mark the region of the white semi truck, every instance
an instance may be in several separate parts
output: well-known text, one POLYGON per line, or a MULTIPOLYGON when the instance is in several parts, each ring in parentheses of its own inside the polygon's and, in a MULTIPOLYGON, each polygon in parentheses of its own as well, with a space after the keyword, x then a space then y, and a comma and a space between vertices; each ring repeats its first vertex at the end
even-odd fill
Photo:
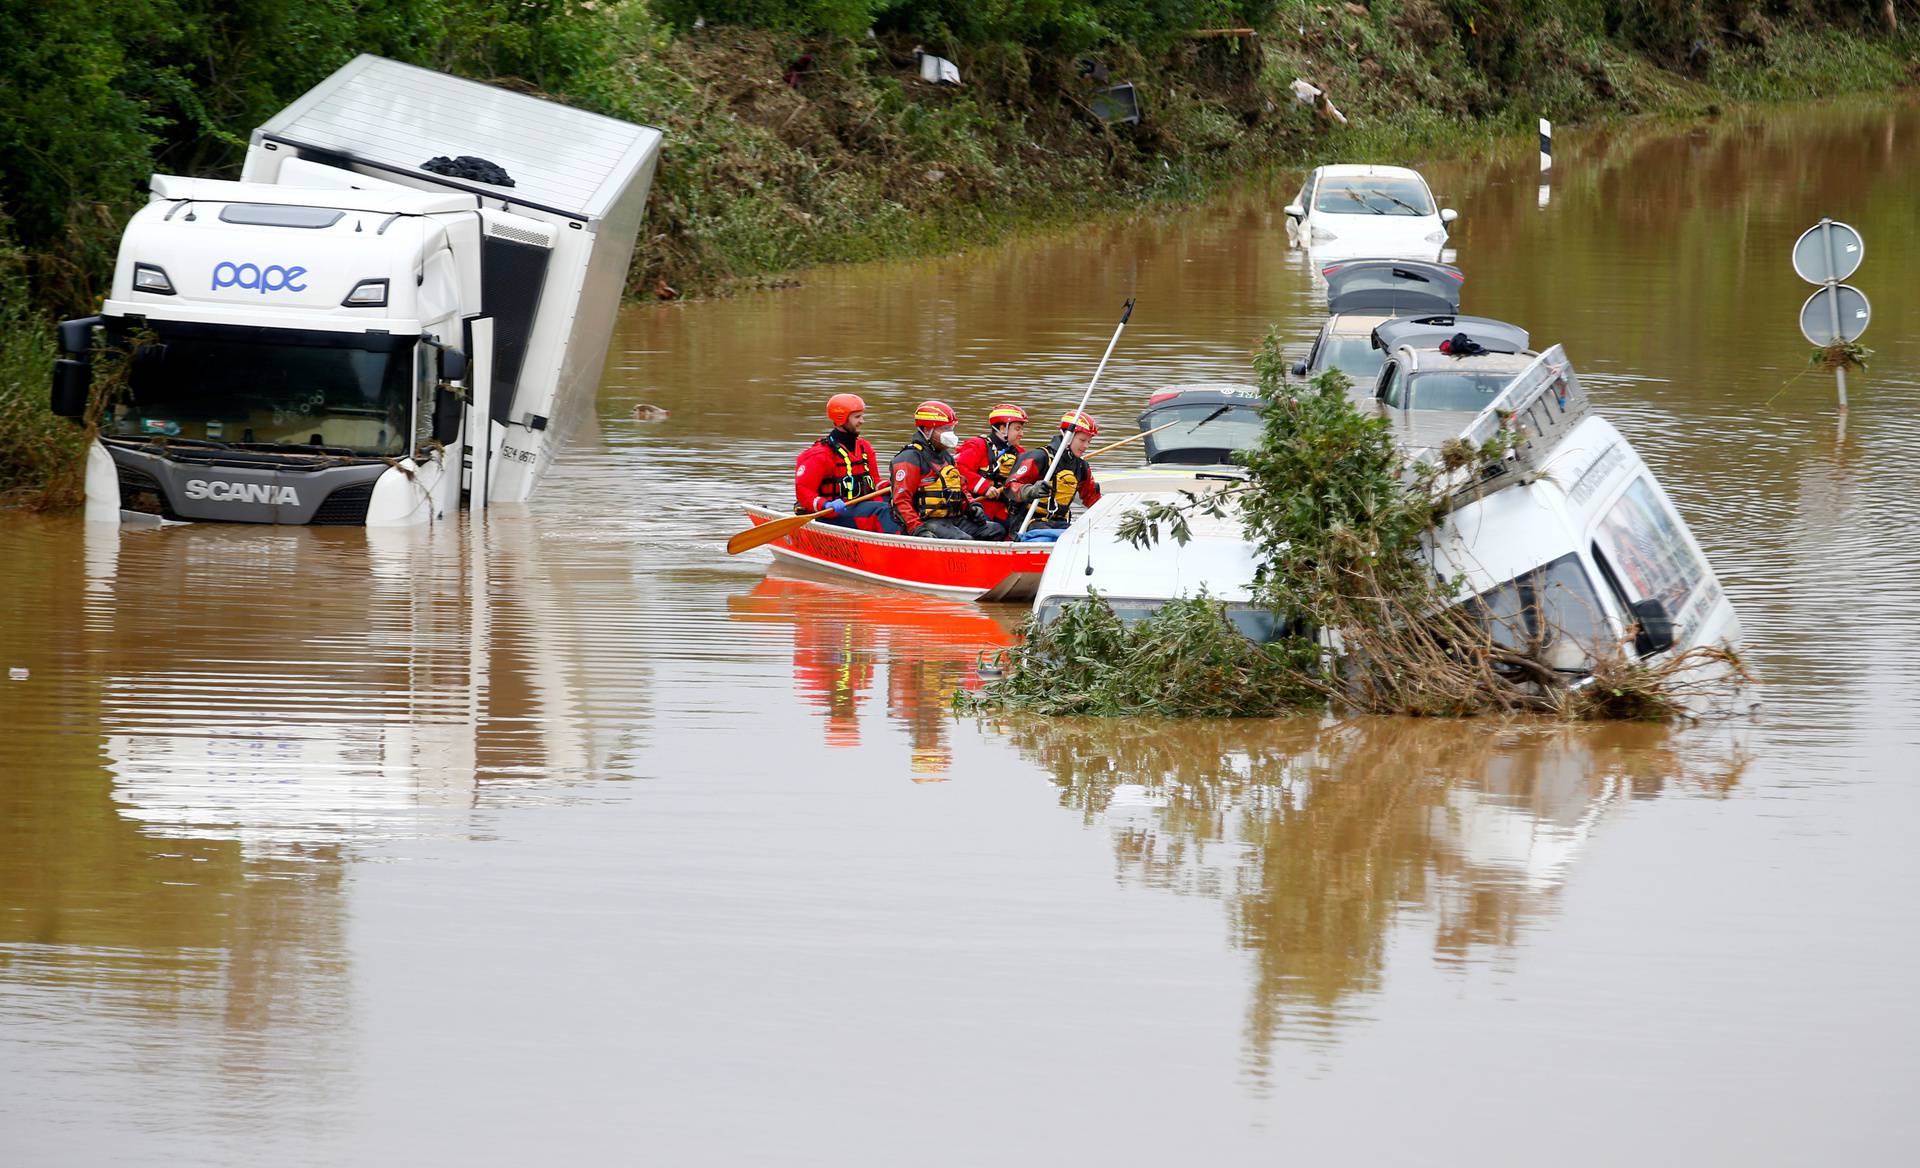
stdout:
POLYGON ((100 315, 64 322, 51 399, 56 415, 83 418, 101 353, 119 354, 127 376, 113 388, 85 469, 87 520, 149 519, 386 526, 438 523, 462 506, 527 500, 570 427, 591 409, 661 145, 660 131, 372 56, 359 56, 253 132, 239 182, 155 175, 149 204, 134 215, 122 239, 111 291, 100 315))

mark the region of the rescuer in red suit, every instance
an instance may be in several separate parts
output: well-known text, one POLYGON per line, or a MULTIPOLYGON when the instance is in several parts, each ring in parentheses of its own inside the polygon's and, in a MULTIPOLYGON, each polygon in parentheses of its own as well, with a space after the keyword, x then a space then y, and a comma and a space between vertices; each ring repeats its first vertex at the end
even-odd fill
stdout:
POLYGON ((941 401, 926 401, 914 413, 916 436, 893 458, 890 471, 891 529, 915 536, 948 539, 998 540, 1004 537, 1004 525, 988 519, 968 493, 951 451, 959 445, 954 429, 956 416, 950 407, 941 401))
POLYGON ((1093 416, 1081 411, 1070 411, 1061 418, 1061 433, 1049 447, 1029 449, 1021 455, 1008 481, 1006 497, 1011 507, 1010 527, 1017 532, 1029 505, 1037 502, 1034 518, 1029 530, 1058 530, 1069 526, 1071 506, 1076 496, 1088 508, 1100 499, 1102 493, 1084 456, 1092 438, 1099 431, 1093 416), (1048 472, 1055 451, 1064 443, 1065 447, 1049 476, 1048 472))
POLYGON ((1003 496, 1006 482, 1024 448, 1020 444, 1028 417, 1025 411, 1012 404, 1001 404, 988 414, 989 430, 986 435, 969 438, 960 445, 954 456, 967 491, 979 504, 984 514, 1004 526, 1008 524, 1009 512, 1003 496))
POLYGON ((825 412, 835 428, 796 456, 796 515, 831 510, 816 521, 872 531, 882 530, 888 502, 883 498, 849 502, 877 490, 878 460, 872 445, 860 435, 864 422, 865 401, 857 395, 842 392, 830 398, 825 412))

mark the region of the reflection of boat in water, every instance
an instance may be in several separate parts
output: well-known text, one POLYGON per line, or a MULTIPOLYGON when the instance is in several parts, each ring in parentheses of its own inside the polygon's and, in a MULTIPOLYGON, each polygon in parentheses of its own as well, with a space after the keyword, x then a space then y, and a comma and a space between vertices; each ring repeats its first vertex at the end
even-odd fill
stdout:
POLYGON ((793 678, 797 695, 822 713, 828 746, 859 746, 861 706, 876 699, 883 673, 887 715, 906 731, 910 749, 909 768, 916 780, 944 776, 950 765, 949 729, 952 694, 970 678, 978 653, 1012 643, 1011 617, 998 618, 973 605, 888 589, 770 574, 746 594, 727 597, 730 620, 789 625, 793 634, 793 678))
MULTIPOLYGON (((1030 599, 1052 548, 1046 543, 939 540, 858 530, 812 522, 767 545, 777 558, 860 578, 936 594, 989 601, 1030 599)), ((792 514, 749 504, 744 510, 755 527, 792 514)))
POLYGON ((1024 755, 1052 771, 1062 805, 1109 829, 1121 874, 1151 887, 1218 899, 1227 906, 1236 941, 1255 961, 1246 1037, 1257 1064, 1278 1037, 1325 1041, 1362 1012, 1353 1000, 1380 987, 1395 921, 1432 920, 1434 954, 1453 961, 1479 949, 1510 947, 1525 920, 1550 914, 1585 845, 1616 807, 1677 787, 1716 794, 1737 782, 1745 761, 1739 740, 1637 724, 1584 727, 1500 726, 1394 719, 1361 719, 1326 727, 1314 721, 1137 723, 1092 719, 1022 720, 1001 725, 1024 755))

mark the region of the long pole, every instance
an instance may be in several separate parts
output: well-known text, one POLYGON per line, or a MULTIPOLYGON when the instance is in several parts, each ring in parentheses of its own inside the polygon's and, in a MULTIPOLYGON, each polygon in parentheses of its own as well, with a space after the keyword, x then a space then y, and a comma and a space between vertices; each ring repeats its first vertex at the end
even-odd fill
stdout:
MULTIPOLYGON (((1841 340, 1841 331, 1839 309, 1838 281, 1833 277, 1838 269, 1833 247, 1832 220, 1824 217, 1820 222, 1829 278, 1824 282, 1829 294, 1828 301, 1831 329, 1835 344, 1841 340)), ((1839 410, 1843 412, 1848 408, 1847 390, 1844 365, 1835 365, 1839 410)))
MULTIPOLYGON (((1136 300, 1130 296, 1124 306, 1122 317, 1075 412, 1083 412, 1090 397, 1129 319, 1136 300)), ((1044 483, 1050 481, 1069 444, 1068 433, 1064 431, 1047 468, 1040 481, 1044 483)), ((1028 529, 1037 511, 1039 500, 1037 496, 1031 503, 1015 536, 1023 535, 1028 529)))

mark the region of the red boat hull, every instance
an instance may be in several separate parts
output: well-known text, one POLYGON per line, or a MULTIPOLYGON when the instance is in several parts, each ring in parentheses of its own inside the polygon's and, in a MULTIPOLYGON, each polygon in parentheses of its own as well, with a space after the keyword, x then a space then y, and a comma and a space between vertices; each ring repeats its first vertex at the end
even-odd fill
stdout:
MULTIPOLYGON (((776 557, 916 590, 972 599, 1017 601, 1031 600, 1052 549, 1052 544, 937 540, 863 531, 813 522, 766 546, 776 557)), ((791 515, 769 509, 747 505, 745 512, 755 526, 791 515)))

